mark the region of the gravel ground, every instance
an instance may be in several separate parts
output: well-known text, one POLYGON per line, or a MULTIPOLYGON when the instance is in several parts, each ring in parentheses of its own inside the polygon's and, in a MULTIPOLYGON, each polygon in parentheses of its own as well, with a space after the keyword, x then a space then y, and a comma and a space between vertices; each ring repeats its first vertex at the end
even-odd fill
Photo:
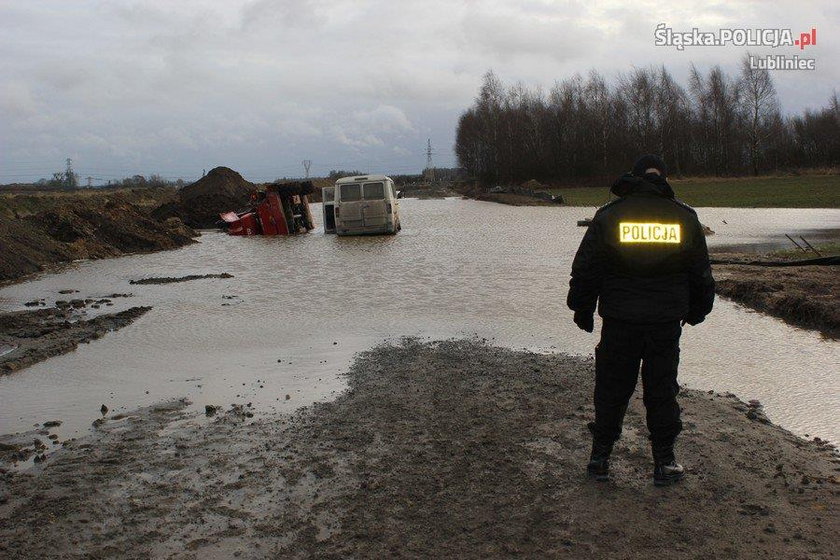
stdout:
POLYGON ((583 473, 590 445, 586 423, 592 419, 593 362, 587 359, 513 351, 464 340, 424 343, 407 339, 362 353, 348 373, 349 390, 332 402, 313 405, 292 416, 248 416, 247 408, 235 407, 215 413, 209 423, 183 413, 184 403, 170 403, 103 421, 91 436, 67 442, 44 462, 23 473, 6 469, 0 477, 0 555, 4 558, 343 558, 347 557, 470 558, 547 557, 576 558, 828 558, 836 554, 840 498, 837 455, 828 445, 803 440, 767 422, 758 403, 743 404, 731 396, 686 390, 681 393, 685 430, 676 449, 689 474, 683 482, 667 489, 653 487, 642 403, 634 397, 623 437, 616 449, 610 483, 589 481, 583 473))

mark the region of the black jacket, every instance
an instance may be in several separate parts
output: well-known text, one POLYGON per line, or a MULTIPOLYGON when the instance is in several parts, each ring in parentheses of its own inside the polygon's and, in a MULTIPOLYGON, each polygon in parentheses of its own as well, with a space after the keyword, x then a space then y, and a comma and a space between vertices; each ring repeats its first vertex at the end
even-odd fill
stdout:
POLYGON ((643 178, 627 175, 621 177, 610 190, 620 198, 598 209, 583 239, 573 262, 567 304, 575 312, 593 313, 599 299, 598 311, 602 317, 643 324, 682 320, 692 324, 701 323, 712 308, 714 299, 714 285, 704 233, 694 210, 674 198, 674 192, 666 180, 655 174, 648 174, 643 178))

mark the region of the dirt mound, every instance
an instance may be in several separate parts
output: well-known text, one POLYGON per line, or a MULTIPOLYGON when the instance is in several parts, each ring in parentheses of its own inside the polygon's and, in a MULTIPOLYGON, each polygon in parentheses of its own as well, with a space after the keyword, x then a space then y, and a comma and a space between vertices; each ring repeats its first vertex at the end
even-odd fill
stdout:
POLYGON ((179 217, 188 227, 201 228, 211 228, 216 226, 221 212, 242 209, 248 202, 251 194, 257 186, 246 180, 237 172, 226 167, 216 167, 200 180, 181 189, 176 200, 160 206, 152 212, 153 217, 160 219, 179 217))
POLYGON ((199 180, 183 188, 179 193, 179 198, 183 201, 190 201, 197 198, 209 196, 236 197, 248 197, 255 187, 253 183, 248 182, 237 172, 229 168, 220 166, 213 169, 205 176, 199 180))
POLYGON ((175 218, 158 222, 118 193, 105 196, 66 197, 61 205, 44 204, 48 209, 19 218, 0 217, 0 253, 4 254, 0 262, 0 281, 14 279, 24 275, 42 270, 46 265, 79 259, 111 257, 134 252, 143 252, 176 248, 190 243, 196 233, 175 218))

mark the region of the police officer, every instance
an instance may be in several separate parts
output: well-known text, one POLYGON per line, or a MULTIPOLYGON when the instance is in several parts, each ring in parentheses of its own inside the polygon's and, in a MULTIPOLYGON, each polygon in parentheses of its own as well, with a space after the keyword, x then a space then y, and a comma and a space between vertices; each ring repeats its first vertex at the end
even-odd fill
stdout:
POLYGON ((595 421, 590 427, 593 434, 592 452, 587 472, 597 480, 609 479, 609 458, 615 441, 620 437, 624 416, 641 368, 647 424, 654 462, 654 485, 667 485, 682 479, 685 469, 675 461, 674 442, 682 427, 676 396, 679 391, 677 376, 681 330, 684 324, 698 325, 713 307, 714 284, 703 230, 694 210, 674 197, 674 192, 666 180, 667 167, 660 157, 646 154, 635 163, 632 173, 619 177, 610 191, 619 197, 598 210, 581 243, 572 265, 568 305, 574 312, 574 321, 583 331, 592 332, 596 300, 603 323, 600 341, 596 348, 595 421))

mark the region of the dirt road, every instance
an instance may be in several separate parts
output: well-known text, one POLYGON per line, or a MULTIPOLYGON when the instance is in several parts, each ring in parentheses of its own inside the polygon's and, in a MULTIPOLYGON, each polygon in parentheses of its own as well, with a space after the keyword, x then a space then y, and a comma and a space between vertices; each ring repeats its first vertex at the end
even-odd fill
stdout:
POLYGON ((232 407, 201 426, 176 403, 105 421, 90 438, 72 441, 30 474, 4 473, 0 492, 0 556, 7 558, 227 558, 454 557, 669 558, 827 558, 836 553, 836 536, 840 530, 838 461, 829 447, 800 439, 766 422, 758 405, 749 406, 727 396, 687 390, 681 394, 685 428, 677 450, 690 475, 679 486, 663 489, 652 486, 641 402, 634 398, 623 438, 617 447, 611 483, 596 483, 583 476, 589 440, 586 424, 591 418, 593 362, 559 355, 539 355, 490 347, 471 340, 425 344, 408 340, 361 354, 348 374, 349 390, 333 402, 315 405, 292 417, 247 415, 247 407, 232 407))

